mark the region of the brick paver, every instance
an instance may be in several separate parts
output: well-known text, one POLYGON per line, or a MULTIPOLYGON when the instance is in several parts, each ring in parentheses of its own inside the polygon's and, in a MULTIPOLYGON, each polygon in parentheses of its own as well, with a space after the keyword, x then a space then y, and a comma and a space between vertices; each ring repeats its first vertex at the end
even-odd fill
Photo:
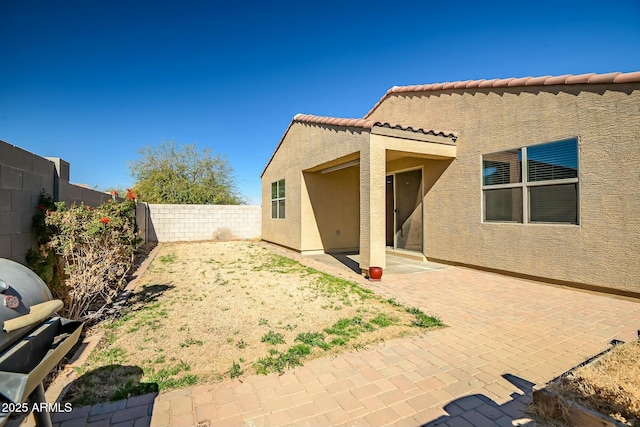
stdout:
POLYGON ((53 415, 54 427, 87 424, 90 416, 108 415, 111 407, 115 410, 109 418, 91 419, 99 426, 106 421, 158 427, 184 425, 242 425, 251 426, 302 425, 493 426, 534 425, 524 411, 531 398, 531 387, 549 380, 606 348, 612 339, 633 340, 640 326, 640 301, 546 285, 531 281, 458 267, 448 267, 425 272, 385 277, 382 282, 368 282, 349 272, 289 253, 306 264, 334 274, 357 280, 382 296, 439 316, 448 327, 416 336, 399 339, 331 358, 316 359, 281 375, 257 376, 160 394, 153 402, 147 397, 130 398, 128 402, 97 405, 91 408, 77 408, 70 414, 53 415))

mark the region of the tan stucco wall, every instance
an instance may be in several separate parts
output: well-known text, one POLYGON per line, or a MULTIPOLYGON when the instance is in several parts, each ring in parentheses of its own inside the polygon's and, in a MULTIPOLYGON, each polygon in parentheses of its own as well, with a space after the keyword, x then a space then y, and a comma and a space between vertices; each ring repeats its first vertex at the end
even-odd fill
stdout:
POLYGON ((365 271, 371 266, 386 268, 386 260, 385 247, 386 243, 385 224, 386 154, 384 146, 384 137, 372 134, 368 145, 364 145, 361 151, 360 176, 360 187, 361 191, 360 204, 360 267, 365 271))
MULTIPOLYGON (((449 164, 425 194, 424 206, 425 218, 424 254, 428 257, 552 279, 640 292, 640 227, 637 222, 640 217, 640 90, 637 85, 615 84, 535 88, 515 88, 506 90, 448 91, 433 93, 407 94, 389 97, 372 114, 370 119, 424 128, 458 132, 457 158, 449 164), (482 223, 481 156, 486 153, 559 140, 579 136, 580 225, 512 224, 482 223)), ((425 167, 425 180, 429 170, 425 167)))
POLYGON ((360 166, 356 165, 330 173, 310 172, 304 173, 304 177, 302 213, 302 251, 343 252, 357 250, 359 246, 359 206, 360 202, 359 179, 360 166))
MULTIPOLYGON (((317 173, 322 169, 358 157, 361 146, 368 142, 369 133, 358 128, 346 129, 323 125, 313 125, 297 122, 293 122, 262 176, 262 239, 302 251, 315 250, 321 237, 318 227, 303 220, 303 216, 308 218, 314 208, 307 189, 303 182, 303 170, 307 173, 317 173), (286 219, 271 219, 270 183, 284 178, 286 182, 286 219), (343 160, 335 162, 338 158, 343 160)), ((353 191, 346 186, 344 198, 353 191)), ((351 239, 352 235, 348 233, 345 241, 351 239)), ((331 242, 331 245, 344 243, 331 242)))

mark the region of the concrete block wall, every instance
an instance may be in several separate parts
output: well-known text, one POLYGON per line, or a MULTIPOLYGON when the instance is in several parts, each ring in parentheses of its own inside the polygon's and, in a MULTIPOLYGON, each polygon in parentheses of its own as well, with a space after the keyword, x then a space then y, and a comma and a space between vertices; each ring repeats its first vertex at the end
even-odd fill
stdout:
POLYGON ((212 240, 258 239, 261 235, 261 207, 244 205, 176 205, 148 204, 147 240, 164 242, 212 240))
POLYGON ((83 204, 95 207, 107 202, 111 199, 111 195, 105 193, 81 186, 72 184, 61 180, 59 184, 59 192, 58 199, 65 202, 67 206, 78 205, 83 204))
POLYGON ((30 248, 35 248, 35 237, 32 231, 32 219, 42 190, 52 195, 54 190, 55 172, 54 164, 48 160, 0 140, 0 258, 7 258, 25 264, 25 255, 30 248))
POLYGON ((7 258, 24 264, 26 255, 29 249, 36 249, 36 243, 32 228, 32 218, 35 212, 40 194, 44 191, 59 201, 64 201, 69 205, 83 203, 89 205, 96 206, 108 200, 110 195, 69 183, 69 164, 62 159, 42 157, 0 140, 0 258, 7 258))

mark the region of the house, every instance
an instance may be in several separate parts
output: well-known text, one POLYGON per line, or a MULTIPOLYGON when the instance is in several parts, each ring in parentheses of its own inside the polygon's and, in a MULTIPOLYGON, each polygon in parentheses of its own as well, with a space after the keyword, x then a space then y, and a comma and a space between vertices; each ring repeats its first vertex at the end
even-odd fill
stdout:
POLYGON ((349 119, 296 114, 262 173, 262 239, 305 253, 360 251, 360 269, 366 274, 371 266, 385 267, 386 253, 390 251, 436 261, 468 266, 564 284, 611 289, 640 296, 640 72, 461 81, 391 88, 362 119, 349 119))

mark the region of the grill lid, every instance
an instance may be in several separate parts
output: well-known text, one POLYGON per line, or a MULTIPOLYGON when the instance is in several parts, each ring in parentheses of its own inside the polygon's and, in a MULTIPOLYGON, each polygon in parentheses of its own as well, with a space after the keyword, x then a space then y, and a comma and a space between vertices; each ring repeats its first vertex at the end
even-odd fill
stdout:
POLYGON ((53 300, 51 293, 46 285, 35 273, 19 263, 9 260, 0 258, 0 326, 4 329, 0 330, 0 352, 4 351, 23 336, 27 334, 53 313, 61 308, 60 303, 43 305, 42 304, 53 300), (50 309, 54 310, 46 313, 50 309))

